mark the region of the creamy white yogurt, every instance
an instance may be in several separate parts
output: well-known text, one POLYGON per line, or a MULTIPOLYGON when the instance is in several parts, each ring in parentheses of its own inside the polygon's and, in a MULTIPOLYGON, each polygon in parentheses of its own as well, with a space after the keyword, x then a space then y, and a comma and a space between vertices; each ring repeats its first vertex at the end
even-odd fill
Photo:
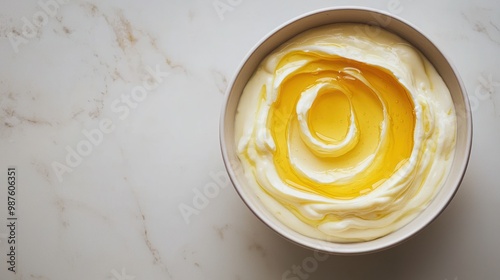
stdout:
POLYGON ((439 74, 423 55, 401 38, 384 30, 375 30, 359 24, 334 24, 310 30, 295 37, 281 46, 264 59, 248 82, 240 99, 235 125, 235 140, 248 183, 269 210, 282 222, 299 233, 315 238, 338 242, 355 242, 375 239, 396 230, 409 222, 428 205, 446 179, 453 158, 456 134, 456 115, 449 91, 439 74))

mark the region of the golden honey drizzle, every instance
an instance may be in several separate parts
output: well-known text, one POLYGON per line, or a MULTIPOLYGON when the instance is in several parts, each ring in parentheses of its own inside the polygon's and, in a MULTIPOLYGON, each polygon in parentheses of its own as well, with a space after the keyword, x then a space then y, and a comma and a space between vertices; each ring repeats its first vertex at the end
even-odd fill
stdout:
POLYGON ((278 90, 278 97, 271 107, 268 120, 268 124, 275 142, 274 163, 281 178, 288 184, 300 190, 337 199, 351 199, 371 191, 390 177, 410 156, 413 146, 413 138, 415 123, 414 105, 406 88, 401 85, 393 74, 383 68, 336 56, 329 56, 317 53, 294 52, 285 56, 280 62, 277 69, 290 62, 307 59, 310 63, 291 74, 283 81, 278 90), (310 109, 307 121, 312 135, 319 140, 328 143, 334 143, 341 140, 346 136, 350 123, 350 106, 353 106, 359 130, 359 140, 355 147, 346 153, 336 157, 315 157, 297 137, 299 128, 297 119, 296 106, 302 92, 312 85, 326 79, 335 84, 342 91, 328 91, 319 93, 310 109), (381 126, 384 121, 384 106, 388 114, 386 140, 379 150, 370 166, 348 182, 318 183, 297 172, 290 163, 290 151, 303 151, 298 155, 303 155, 305 149, 309 161, 313 160, 317 166, 321 166, 328 170, 343 169, 356 166, 369 156, 376 152, 381 138, 381 126), (368 86, 351 74, 354 69, 372 86, 368 86))

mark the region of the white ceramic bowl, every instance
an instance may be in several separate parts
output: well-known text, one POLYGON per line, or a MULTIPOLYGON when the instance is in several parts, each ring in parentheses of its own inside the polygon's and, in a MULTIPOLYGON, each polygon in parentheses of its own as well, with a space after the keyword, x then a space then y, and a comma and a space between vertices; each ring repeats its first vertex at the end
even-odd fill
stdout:
POLYGON ((340 254, 357 254, 377 251, 394 246, 414 235, 430 223, 444 210, 455 194, 463 177, 468 163, 472 141, 472 123, 469 102, 463 85, 455 69, 437 47, 424 35, 417 29, 401 19, 377 10, 355 7, 341 7, 311 12, 291 20, 273 31, 259 42, 248 54, 239 68, 227 91, 221 117, 220 130, 220 140, 223 157, 227 170, 235 188, 242 199, 254 214, 275 231, 287 239, 308 248, 325 252, 340 254), (289 228, 274 217, 264 206, 253 191, 247 185, 240 162, 237 156, 234 133, 234 124, 236 111, 240 97, 247 82, 260 62, 272 51, 286 41, 306 30, 320 26, 335 23, 363 23, 381 27, 400 36, 422 52, 434 66, 439 73, 450 90, 457 114, 457 133, 455 154, 450 173, 444 185, 428 207, 413 220, 405 226, 383 237, 370 241, 354 243, 337 243, 314 239, 300 234, 289 228))

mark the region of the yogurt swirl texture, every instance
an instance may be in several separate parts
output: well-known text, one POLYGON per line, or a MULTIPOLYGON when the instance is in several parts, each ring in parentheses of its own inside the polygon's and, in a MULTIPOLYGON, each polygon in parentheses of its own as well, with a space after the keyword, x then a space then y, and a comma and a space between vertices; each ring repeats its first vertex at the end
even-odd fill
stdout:
POLYGON ((237 149, 249 184, 267 208, 282 222, 299 233, 315 238, 337 242, 358 242, 379 238, 405 225, 427 206, 445 181, 453 159, 456 134, 456 116, 448 88, 429 61, 417 50, 401 38, 384 30, 357 24, 335 24, 312 29, 293 38, 274 51, 263 60, 247 84, 239 102, 235 125, 237 149))

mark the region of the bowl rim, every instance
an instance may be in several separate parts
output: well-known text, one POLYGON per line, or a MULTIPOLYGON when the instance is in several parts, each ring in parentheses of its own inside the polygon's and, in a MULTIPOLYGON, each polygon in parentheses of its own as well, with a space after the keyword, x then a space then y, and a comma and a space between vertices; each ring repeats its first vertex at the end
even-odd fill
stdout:
MULTIPOLYGON (((222 154, 224 165, 235 190, 252 213, 268 227, 280 236, 302 247, 309 249, 331 254, 352 255, 373 253, 394 247, 415 236, 436 219, 447 207, 457 192, 464 178, 471 154, 473 131, 472 114, 469 101, 465 87, 457 69, 450 60, 425 33, 407 21, 397 16, 378 9, 359 6, 337 6, 313 10, 294 17, 277 26, 260 39, 248 52, 238 66, 226 90, 220 116, 219 129, 220 147, 222 154), (304 238, 299 238, 290 233, 295 231, 279 221, 283 226, 278 226, 259 213, 257 208, 244 193, 233 168, 227 147, 226 138, 226 126, 228 107, 233 89, 238 78, 252 56, 264 43, 284 29, 292 24, 310 17, 330 12, 341 12, 352 11, 370 13, 374 13, 387 18, 398 21, 404 26, 411 29, 425 38, 428 42, 444 60, 450 69, 459 88, 464 102, 465 118, 465 148, 462 152, 464 156, 462 162, 456 167, 460 175, 454 178, 454 187, 441 204, 438 210, 433 212, 418 226, 411 228, 407 233, 392 239, 387 244, 373 245, 372 240, 368 241, 349 243, 340 243, 316 239, 297 233, 304 238), (322 246, 324 243, 341 245, 337 247, 322 246), (312 238, 314 242, 305 242, 312 238), (356 244, 363 244, 359 246, 350 246, 356 244)), ((292 34, 277 46, 305 31, 303 30, 292 34)), ((402 228, 412 224, 425 209, 402 228)), ((402 37, 393 31, 379 25, 383 29, 402 37)), ((442 190, 443 186, 432 198, 431 203, 442 190)), ((347 21, 333 22, 327 24, 344 23, 350 23, 347 21)), ((320 24, 309 28, 315 28, 326 24, 320 24)), ((364 24, 374 24, 368 21, 364 24)), ((434 66, 434 61, 428 59, 434 66)), ((381 238, 393 235, 391 233, 381 238)), ((415 46, 421 53, 421 49, 415 46)), ((393 232, 399 232, 401 228, 393 232)), ((258 60, 257 65, 262 62, 258 60)), ((271 51, 262 57, 267 56, 271 51)), ((452 164, 456 164, 454 159, 452 164)), ((451 179, 447 178, 445 182, 451 179)), ((241 96, 241 92, 238 101, 241 96)))

